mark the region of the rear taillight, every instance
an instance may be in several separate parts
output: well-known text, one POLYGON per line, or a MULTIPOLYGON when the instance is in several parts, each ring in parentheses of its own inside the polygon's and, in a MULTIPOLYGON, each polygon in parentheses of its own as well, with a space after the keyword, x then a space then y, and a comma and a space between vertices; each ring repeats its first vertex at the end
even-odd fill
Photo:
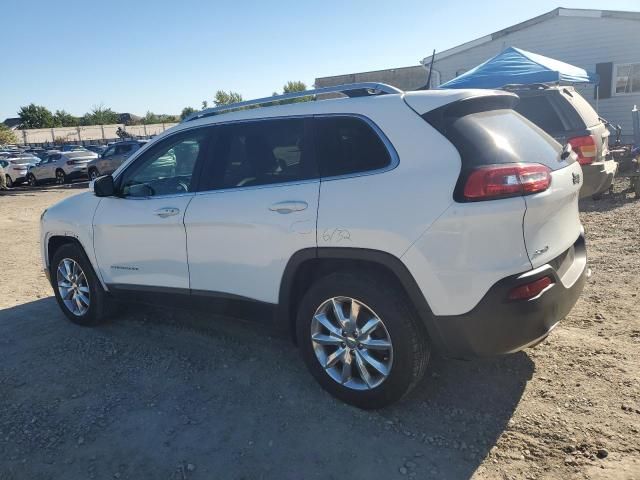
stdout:
POLYGON ((568 140, 569 143, 578 156, 578 161, 581 165, 590 164, 595 160, 597 149, 594 138, 590 134, 585 136, 575 137, 568 140))
POLYGON ((532 194, 544 191, 551 185, 551 170, 542 164, 513 163, 484 166, 472 171, 467 178, 464 188, 464 197, 468 200, 477 201, 532 194))
POLYGON ((529 283, 519 286, 511 290, 508 296, 509 300, 528 300, 538 296, 541 293, 549 286, 555 283, 552 277, 546 276, 529 283))

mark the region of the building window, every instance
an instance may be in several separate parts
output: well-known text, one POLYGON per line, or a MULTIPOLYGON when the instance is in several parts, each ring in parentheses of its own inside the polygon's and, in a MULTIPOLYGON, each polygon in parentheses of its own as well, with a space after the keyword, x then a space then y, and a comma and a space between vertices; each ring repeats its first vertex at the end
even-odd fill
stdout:
POLYGON ((631 94, 635 93, 640 95, 640 63, 636 63, 632 64, 622 64, 616 65, 615 72, 615 95, 631 94))

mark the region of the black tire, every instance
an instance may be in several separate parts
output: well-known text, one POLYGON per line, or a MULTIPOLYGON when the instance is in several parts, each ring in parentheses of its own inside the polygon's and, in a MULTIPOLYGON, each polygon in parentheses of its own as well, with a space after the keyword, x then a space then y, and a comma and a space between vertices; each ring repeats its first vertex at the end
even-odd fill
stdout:
POLYGON ((89 181, 92 181, 96 179, 100 176, 98 170, 94 168, 91 168, 88 173, 88 177, 89 181))
POLYGON ((65 173, 62 169, 58 169, 55 173, 56 177, 56 184, 62 185, 68 183, 67 177, 65 173))
POLYGON ((11 177, 7 174, 6 177, 6 185, 8 188, 12 188, 14 184, 14 183, 11 177))
POLYGON ((92 266, 81 247, 76 244, 65 244, 56 250, 51 260, 51 266, 50 270, 55 296, 58 303, 64 314, 73 322, 79 325, 86 326, 93 326, 103 322, 114 312, 114 303, 104 290, 94 271, 92 266), (89 289, 89 306, 86 312, 81 315, 74 314, 65 304, 61 296, 60 290, 57 284, 57 271, 59 267, 64 259, 70 259, 76 262, 81 268, 86 278, 89 289))
POLYGON ((296 337, 304 360, 309 370, 324 389, 342 401, 363 409, 381 408, 399 400, 411 390, 423 377, 430 355, 430 349, 425 329, 408 303, 407 297, 395 287, 377 276, 348 273, 335 273, 320 279, 313 284, 301 300, 296 321, 296 337), (376 387, 366 390, 358 390, 346 387, 334 379, 327 373, 317 357, 311 339, 312 319, 320 305, 333 297, 350 297, 366 305, 382 320, 393 346, 393 359, 389 373, 385 380, 376 387))
POLYGON ((33 174, 28 174, 27 179, 27 181, 30 187, 35 187, 38 185, 38 181, 37 180, 33 174))

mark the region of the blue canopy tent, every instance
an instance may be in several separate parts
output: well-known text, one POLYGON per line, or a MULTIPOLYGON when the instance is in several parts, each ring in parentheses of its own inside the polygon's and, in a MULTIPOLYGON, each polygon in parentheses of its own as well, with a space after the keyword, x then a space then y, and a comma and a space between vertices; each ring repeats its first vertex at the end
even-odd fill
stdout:
POLYGON ((459 76, 439 86, 440 89, 474 88, 498 88, 511 84, 565 83, 563 84, 586 83, 598 84, 599 79, 597 74, 569 64, 550 58, 513 47, 509 47, 499 54, 459 76))

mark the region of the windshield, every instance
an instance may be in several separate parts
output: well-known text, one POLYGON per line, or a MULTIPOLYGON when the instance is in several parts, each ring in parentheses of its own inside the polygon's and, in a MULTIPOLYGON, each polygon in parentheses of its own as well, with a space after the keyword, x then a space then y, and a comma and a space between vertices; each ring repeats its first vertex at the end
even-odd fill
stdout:
POLYGON ((65 154, 66 157, 71 159, 92 157, 94 155, 90 152, 88 151, 73 151, 75 152, 70 152, 65 154))

